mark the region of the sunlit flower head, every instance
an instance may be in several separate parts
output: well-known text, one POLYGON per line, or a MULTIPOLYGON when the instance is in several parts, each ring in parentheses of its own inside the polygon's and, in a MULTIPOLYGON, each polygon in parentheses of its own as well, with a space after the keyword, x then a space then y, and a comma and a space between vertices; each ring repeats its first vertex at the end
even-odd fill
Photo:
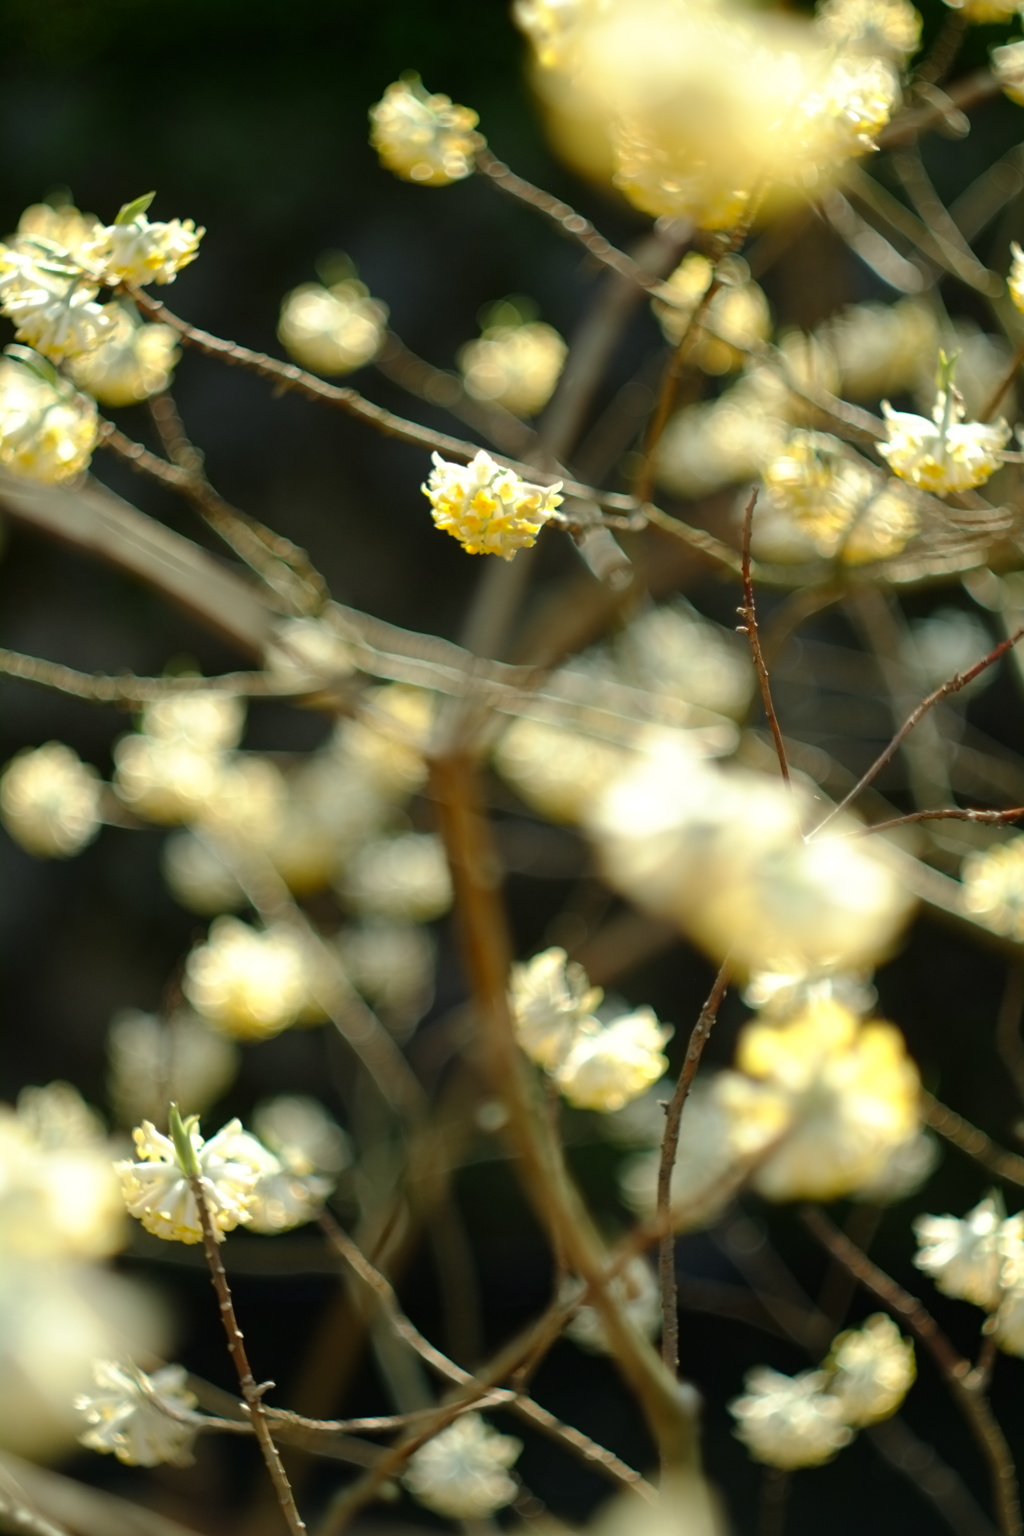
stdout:
POLYGON ((170 1100, 179 1104, 189 1113, 204 1113, 233 1082, 241 1061, 237 1046, 186 1010, 174 1014, 165 1022, 151 1014, 130 1009, 114 1017, 109 1028, 107 1046, 109 1099, 122 1124, 133 1125, 144 1119, 161 1119, 170 1100))
POLYGON ((70 1084, 55 1081, 43 1087, 22 1089, 15 1109, 0 1104, 0 1251, 6 1264, 18 1259, 49 1262, 98 1259, 116 1253, 124 1244, 124 1216, 103 1125, 70 1084))
POLYGON ((962 869, 963 899, 966 910, 995 932, 1017 940, 1024 939, 1024 834, 1017 833, 983 851, 972 853, 964 861, 962 869))
POLYGON ((281 620, 275 627, 265 652, 264 665, 276 682, 282 686, 297 689, 307 686, 310 690, 336 683, 353 672, 355 665, 352 646, 328 616, 281 620))
POLYGON ((523 481, 513 470, 503 468, 481 449, 468 466, 446 461, 437 453, 433 454, 434 468, 422 489, 431 504, 434 524, 457 539, 470 554, 494 554, 510 561, 518 549, 532 547, 541 528, 561 503, 560 482, 546 487, 523 481))
POLYGON ((8 355, 0 360, 0 466, 26 478, 52 485, 75 479, 87 469, 99 436, 96 403, 53 375, 49 380, 41 370, 45 369, 45 360, 31 361, 32 354, 26 353, 24 359, 8 355))
POLYGON ((662 1026, 650 1008, 642 1007, 605 1025, 593 1020, 581 1027, 567 1053, 551 1073, 561 1093, 574 1107, 605 1112, 615 1111, 640 1094, 663 1076, 669 1064, 661 1049, 673 1033, 671 1027, 662 1026))
POLYGON ((480 1521, 508 1504, 517 1496, 518 1485, 508 1471, 522 1451, 522 1443, 491 1428, 478 1413, 465 1413, 413 1454, 402 1479, 405 1486, 418 1502, 436 1513, 451 1519, 480 1521))
POLYGON ((789 1130, 753 1173, 754 1185, 765 1198, 831 1200, 857 1190, 861 1184, 875 1180, 895 1149, 918 1131, 920 1082, 898 1029, 876 1020, 863 1024, 839 1004, 821 1001, 785 1023, 750 1023, 739 1035, 736 1053, 737 1070, 778 1093, 790 1119, 789 1130))
POLYGON ((35 749, 25 749, 7 763, 0 778, 0 818, 9 834, 27 851, 41 857, 71 857, 95 838, 100 826, 101 783, 96 770, 85 763, 65 744, 53 741, 35 749))
POLYGON ((828 1377, 822 1370, 805 1371, 792 1378, 765 1367, 756 1367, 745 1375, 746 1394, 727 1405, 737 1424, 734 1432, 756 1460, 785 1471, 824 1464, 852 1440, 852 1432, 843 1419, 841 1402, 827 1391, 828 1377))
POLYGON ((568 961, 564 949, 555 947, 538 954, 529 961, 512 967, 509 999, 518 1042, 529 1058, 542 1068, 552 1072, 564 1061, 575 1042, 584 1021, 592 1025, 591 1015, 603 996, 601 990, 591 987, 585 971, 580 965, 568 961))
POLYGON ((895 479, 882 486, 866 465, 846 454, 837 438, 818 432, 799 430, 792 435, 782 452, 765 467, 762 477, 767 494, 763 515, 787 518, 810 537, 817 553, 824 557, 837 556, 847 564, 859 564, 898 555, 919 529, 919 518, 911 494, 895 479))
MULTIPOLYGON (((660 1330, 662 1315, 660 1288, 649 1262, 638 1255, 609 1283, 608 1292, 634 1327, 648 1338, 653 1338, 660 1330)), ((599 1312, 592 1304, 582 1304, 565 1327, 565 1335, 581 1348, 593 1353, 611 1353, 606 1331, 599 1312)), ((576 1299, 584 1289, 582 1282, 574 1281, 563 1287, 560 1298, 567 1304, 576 1299)))
POLYGON ((183 989, 188 1000, 205 1019, 232 1038, 257 1041, 279 1033, 299 1018, 309 1001, 310 967, 302 941, 290 927, 278 926, 259 931, 233 917, 223 916, 212 922, 207 941, 193 949, 187 959, 183 989))
POLYGON ((82 212, 72 204, 56 202, 31 205, 23 211, 18 224, 16 244, 21 248, 40 251, 65 252, 77 257, 96 236, 102 227, 96 215, 82 212))
POLYGON ((667 339, 677 345, 687 332, 697 308, 715 274, 724 283, 708 305, 707 321, 714 330, 699 328, 689 356, 707 373, 717 375, 736 371, 744 365, 747 351, 767 340, 771 326, 771 315, 763 290, 751 280, 749 270, 739 257, 724 257, 715 269, 708 258, 691 250, 666 281, 679 303, 674 305, 660 298, 653 301, 654 312, 667 339))
MULTIPOLYGON (((193 1244, 203 1241, 203 1229, 190 1179, 179 1160, 173 1141, 145 1120, 133 1132, 136 1158, 115 1163, 128 1212, 139 1220, 147 1231, 165 1240, 193 1244)), ((215 1238, 220 1243, 226 1233, 249 1220, 249 1210, 260 1171, 253 1157, 249 1137, 243 1138, 239 1120, 229 1121, 214 1137, 204 1140, 193 1117, 185 1126, 198 1165, 200 1181, 215 1238)))
POLYGON ((313 1172, 308 1160, 294 1148, 279 1155, 269 1149, 256 1137, 240 1129, 226 1148, 226 1155, 238 1160, 244 1160, 256 1169, 257 1175, 247 1207, 247 1225, 252 1232, 270 1235, 290 1230, 316 1219, 334 1188, 333 1181, 313 1172))
POLYGON ((410 832, 369 841, 355 853, 343 872, 340 889, 347 904, 360 915, 417 922, 428 922, 442 915, 452 904, 452 885, 442 840, 436 835, 410 832))
POLYGON ((382 100, 370 109, 371 130, 370 141, 385 167, 403 179, 430 186, 443 186, 472 174, 475 154, 485 141, 475 130, 479 117, 472 109, 456 105, 445 95, 428 93, 417 74, 409 73, 387 87, 382 100))
POLYGON ((284 1165, 297 1172, 339 1173, 352 1163, 352 1150, 347 1136, 319 1101, 307 1095, 286 1094, 261 1102, 254 1111, 252 1121, 255 1133, 261 1142, 281 1159, 284 1165))
MULTIPOLYGON (((992 71, 1007 98, 1019 105, 1024 105, 1024 38, 992 49, 990 56, 992 71)), ((1017 264, 1017 252, 1019 248, 1015 246, 1013 250, 1015 261, 1008 284, 1011 297, 1016 307, 1020 309, 1024 300, 1024 275, 1017 264)))
POLYGON ((194 1414, 198 1401, 187 1385, 187 1373, 183 1367, 174 1363, 148 1375, 131 1361, 95 1360, 93 1370, 97 1392, 78 1394, 73 1403, 90 1427, 79 1436, 80 1442, 93 1451, 113 1454, 126 1465, 150 1467, 165 1463, 180 1466, 190 1465, 193 1460, 192 1449, 199 1427, 194 1414))
POLYGON ((1001 1195, 993 1194, 984 1199, 962 1219, 922 1215, 913 1222, 919 1248, 913 1262, 932 1279, 938 1289, 947 1295, 992 1311, 999 1306, 1003 1292, 1002 1279, 1004 1264, 1008 1259, 1018 1263, 1024 1255, 1024 1214, 1008 1218, 1001 1195))
POLYGON ((805 842, 800 824, 814 822, 816 810, 776 778, 739 769, 722 770, 693 758, 677 745, 660 741, 648 755, 608 787, 589 824, 609 883, 645 908, 675 923, 720 962, 728 952, 737 975, 782 966, 799 971, 871 969, 891 947, 913 907, 883 849, 846 835, 847 823, 805 842))
POLYGON ((245 701, 224 691, 212 689, 191 689, 169 693, 145 705, 141 716, 140 729, 146 735, 163 740, 183 741, 199 749, 211 752, 235 747, 241 738, 246 716, 245 701))
POLYGON ((387 306, 370 297, 368 289, 354 278, 347 278, 328 287, 315 283, 302 284, 287 294, 282 302, 277 334, 290 356, 303 367, 330 376, 342 375, 358 369, 373 359, 383 343, 388 315, 387 306))
POLYGON ((211 800, 220 786, 224 775, 224 765, 219 755, 180 739, 164 738, 132 733, 121 737, 114 745, 114 787, 122 801, 138 815, 160 824, 171 825, 196 819, 211 800))
POLYGON ((1012 1242, 1008 1246, 1008 1254, 1003 1263, 1000 1278, 1000 1298, 998 1306, 989 1323, 998 1346, 1006 1353, 1020 1357, 1024 1355, 1024 1245, 1012 1242))
POLYGON ((179 355, 177 333, 167 325, 142 322, 130 307, 110 305, 107 309, 112 323, 97 347, 71 358, 68 372, 78 386, 105 407, 122 407, 136 403, 164 390, 169 386, 179 355))
POLYGON ((494 306, 478 339, 467 343, 459 350, 458 364, 467 392, 478 400, 492 401, 521 418, 539 414, 552 395, 567 354, 567 345, 558 332, 546 323, 526 318, 511 301, 494 306))
POLYGON ((840 1401, 844 1422, 855 1428, 861 1428, 889 1417, 898 1409, 916 1377, 915 1349, 911 1340, 903 1338, 893 1320, 887 1314, 873 1314, 861 1327, 840 1333, 834 1340, 824 1368, 829 1375, 828 1391, 840 1401))
POLYGON ((413 1023, 426 1012, 432 995, 435 963, 434 943, 428 930, 413 923, 376 919, 346 926, 338 935, 337 941, 343 967, 353 986, 385 1016, 390 1027, 401 1032, 406 1022, 413 1023))
POLYGON ((233 844, 249 845, 269 850, 284 827, 288 809, 288 788, 282 772, 273 761, 253 753, 237 753, 224 756, 209 793, 197 810, 195 822, 204 835, 209 834, 227 849, 233 844))
POLYGON ((993 423, 963 422, 963 406, 955 392, 939 390, 931 420, 911 413, 893 411, 887 400, 881 403, 889 435, 887 443, 878 444, 878 450, 899 477, 924 490, 941 495, 968 490, 985 483, 1000 466, 1004 449, 1010 438, 1010 426, 1003 420, 993 423))
POLYGON ((17 339, 56 363, 75 358, 96 348, 111 332, 113 319, 109 309, 95 302, 98 289, 73 268, 65 267, 57 256, 49 258, 0 244, 0 310, 13 322, 17 339))
POLYGON ((85 256, 104 281, 113 286, 123 282, 140 286, 171 283, 184 267, 196 258, 204 229, 197 229, 193 221, 176 219, 168 222, 150 222, 145 212, 152 199, 151 195, 123 206, 113 224, 100 230, 95 240, 86 247, 85 256))
POLYGON ((1021 13, 1020 0, 944 0, 950 8, 959 12, 967 22, 973 25, 1000 24, 1016 19, 1021 13))
POLYGON ((859 52, 884 55, 901 64, 920 47, 922 18, 909 0, 822 0, 817 9, 817 29, 828 42, 859 52))

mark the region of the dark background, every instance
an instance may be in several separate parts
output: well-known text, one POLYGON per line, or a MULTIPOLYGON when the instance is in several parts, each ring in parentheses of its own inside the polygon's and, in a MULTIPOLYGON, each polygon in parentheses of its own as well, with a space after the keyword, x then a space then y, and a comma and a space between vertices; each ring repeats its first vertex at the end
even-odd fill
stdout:
MULTIPOLYGON (((625 206, 579 183, 547 153, 523 77, 524 46, 499 0, 397 1, 378 7, 328 0, 164 0, 8 0, 0 6, 0 226, 13 230, 23 206, 65 186, 81 207, 110 220, 121 203, 155 187, 154 218, 191 217, 208 228, 200 257, 162 297, 194 322, 272 352, 278 303, 286 289, 313 278, 319 252, 346 250, 408 345, 447 368, 486 303, 522 291, 570 338, 601 282, 572 245, 476 180, 435 192, 397 182, 381 170, 366 143, 366 109, 404 68, 417 68, 428 87, 476 107, 492 148, 522 172, 578 205, 621 245, 648 226, 625 206)), ((291 397, 273 401, 263 382, 186 354, 177 372, 176 398, 221 493, 308 548, 339 599, 412 628, 455 636, 480 567, 433 531, 417 488, 428 467, 424 452, 375 438, 341 415, 291 397)), ((3 976, 0 1095, 62 1076, 102 1103, 104 1030, 118 1007, 153 1008, 201 925, 166 894, 156 866, 161 834, 107 831, 75 862, 37 863, 0 834, 0 936, 3 976)), ((0 643, 87 669, 156 671, 180 657, 213 671, 239 662, 215 638, 118 573, 9 527, 0 564, 0 643)), ((1006 961, 922 917, 905 950, 878 978, 883 1011, 901 1023, 927 1080, 960 1110, 1006 1141, 1019 1108, 990 1046, 1006 961)), ((547 1253, 504 1162, 481 1160, 466 1170, 456 1193, 478 1267, 487 1343, 497 1344, 547 1303, 547 1253)), ((760 1473, 731 1438, 723 1407, 755 1361, 793 1372, 807 1363, 794 1348, 733 1322, 693 1313, 682 1322, 683 1367, 707 1397, 707 1466, 727 1493, 737 1531, 754 1530, 760 1473)), ((788 1526, 795 1536, 821 1531, 941 1532, 944 1522, 860 1440, 831 1466, 797 1478, 788 1526)), ((330 1277, 269 1280, 238 1274, 239 1303, 264 1376, 275 1376, 283 1403, 333 1302, 330 1277)), ((76 1460, 75 1473, 152 1500, 208 1532, 229 1529, 254 1470, 247 1448, 217 1446, 194 1471, 143 1479, 96 1457, 76 1460)), ((537 1380, 537 1398, 636 1462, 651 1460, 636 1413, 608 1365, 560 1344, 537 1380)), ((104 770, 125 718, 6 681, 0 684, 0 757, 56 736, 104 770)), ((779 318, 811 326, 844 300, 888 295, 815 225, 785 272, 765 280, 779 318)), ((229 1113, 278 1088, 317 1089, 341 1116, 348 1067, 321 1031, 290 1035, 249 1052, 229 1113)), ((911 1285, 909 1217, 920 1209, 961 1213, 984 1193, 987 1178, 951 1150, 930 1190, 884 1218, 878 1259, 911 1285)), ((680 944, 628 977, 623 990, 677 1024, 677 1053, 709 983, 707 963, 680 944)), ((589 868, 583 847, 565 833, 560 852, 572 880, 512 872, 508 889, 522 953, 554 940, 549 925, 589 868)), ((202 1274, 155 1246, 182 1310, 180 1359, 225 1386, 231 1381, 202 1274)), ((935 141, 928 163, 950 197, 1019 136, 1020 111, 999 100, 982 110, 966 144, 935 141)), ((987 1499, 982 1465, 926 1360, 906 1418, 987 1499)), ((523 1478, 560 1515, 582 1517, 605 1486, 548 1444, 528 1438, 523 1478)), ((256 706, 246 745, 291 751, 316 745, 328 728, 321 716, 256 706)), ((188 510, 101 453, 94 469, 109 485, 190 537, 209 542, 188 510)), ((613 1157, 580 1116, 568 1123, 575 1161, 599 1208, 617 1221, 613 1157)), ((1010 674, 970 706, 973 718, 1015 750, 1020 746, 1020 703, 1010 674)), ((825 1270, 789 1209, 769 1214, 779 1245, 813 1295, 825 1270)), ((428 1333, 442 1328, 433 1263, 425 1251, 403 1278, 403 1299, 428 1333)), ((588 583, 569 543, 552 538, 542 547, 535 603, 565 582, 588 583)), ((679 562, 671 583, 729 624, 735 591, 679 562)), ((1015 1449, 1021 1449, 1023 1364, 1000 1361, 995 1401, 1015 1449)), ((659 332, 641 307, 614 360, 618 383, 659 350, 659 332)), ((687 1273, 739 1285, 740 1277, 708 1236, 680 1245, 687 1273)), ((365 370, 354 381, 375 400, 462 435, 462 429, 365 370)), ((866 696, 847 725, 865 762, 890 729, 882 703, 866 696)), ((822 703, 808 663, 779 697, 796 734, 822 703)), ((922 1287, 962 1349, 976 1348, 977 1312, 936 1298, 922 1287)), ((452 938, 443 923, 438 1020, 462 997, 452 938)), ((337 1411, 370 1412, 388 1408, 369 1366, 337 1411)), ((744 1009, 730 999, 709 1056, 725 1063, 744 1009)), ((981 255, 1000 262, 1021 218, 1014 207, 981 255)), ((530 819, 506 797, 502 832, 511 847, 530 819)), ((829 642, 857 643, 840 619, 811 630, 829 642)), ((972 296, 951 287, 947 304, 984 321, 972 296)), ((955 592, 914 596, 911 614, 957 599, 955 592)), ((124 430, 147 437, 145 411, 119 413, 124 430)), ((665 548, 637 543, 635 558, 665 565, 665 548)), ((967 57, 979 63, 996 31, 982 28, 967 57)), ((332 1470, 312 1485, 313 1504, 339 1481, 332 1470)), ((852 1316, 875 1310, 858 1295, 852 1316)))

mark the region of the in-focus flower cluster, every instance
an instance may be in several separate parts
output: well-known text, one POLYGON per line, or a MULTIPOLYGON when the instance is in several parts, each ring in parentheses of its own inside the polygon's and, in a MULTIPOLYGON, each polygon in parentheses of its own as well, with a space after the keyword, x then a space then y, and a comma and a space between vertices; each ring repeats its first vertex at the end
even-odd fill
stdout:
POLYGON ((545 487, 524 481, 514 471, 501 467, 482 449, 467 466, 443 460, 439 454, 433 454, 434 468, 422 489, 430 502, 435 526, 455 537, 470 554, 494 554, 510 561, 519 549, 533 546, 541 527, 548 521, 563 499, 558 494, 562 482, 545 487))
POLYGON ((11 349, 0 361, 0 466, 24 477, 47 484, 57 484, 75 479, 87 469, 98 438, 98 420, 95 402, 59 376, 44 358, 23 348, 11 349))
POLYGON ((669 1065, 661 1050, 673 1032, 660 1024, 651 1009, 645 1007, 602 1023, 591 1011, 600 1003, 601 990, 591 988, 583 968, 567 962, 565 950, 554 948, 540 954, 528 963, 512 967, 510 1003, 517 1036, 526 1055, 547 1072, 569 1103, 580 1108, 612 1113, 639 1095, 662 1076, 669 1065))
POLYGON ((475 154, 485 141, 475 130, 479 118, 472 109, 453 104, 448 96, 427 93, 418 75, 409 73, 387 87, 383 99, 370 110, 371 128, 370 141, 385 167, 401 178, 423 185, 443 186, 472 174, 475 154))
POLYGON ((885 1314, 874 1314, 861 1328, 844 1331, 834 1341, 824 1366, 789 1377, 765 1367, 757 1367, 746 1375, 746 1394, 730 1403, 729 1410, 737 1421, 735 1433, 756 1460, 786 1471, 825 1463, 853 1439, 854 1432, 891 1416, 899 1408, 916 1375, 913 1343, 902 1338, 895 1323, 885 1314))
POLYGON ((123 1464, 149 1467, 165 1463, 180 1466, 192 1464, 192 1448, 202 1419, 195 1412, 198 1401, 186 1384, 187 1374, 181 1365, 167 1365, 148 1375, 130 1360, 120 1361, 99 1359, 94 1362, 93 1373, 96 1391, 77 1395, 73 1405, 90 1427, 78 1437, 85 1447, 101 1453, 113 1453, 123 1464))
POLYGON ((985 483, 1002 464, 1002 453, 1010 438, 1010 428, 1004 419, 993 423, 965 422, 963 401, 951 385, 938 391, 930 419, 911 413, 893 411, 887 400, 882 403, 889 436, 878 450, 900 478, 923 489, 939 495, 968 490, 985 483))

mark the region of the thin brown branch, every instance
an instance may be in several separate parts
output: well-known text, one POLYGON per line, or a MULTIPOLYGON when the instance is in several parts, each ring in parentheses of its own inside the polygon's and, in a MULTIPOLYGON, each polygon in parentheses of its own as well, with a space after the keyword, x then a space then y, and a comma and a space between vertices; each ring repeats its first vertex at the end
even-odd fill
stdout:
POLYGON ((1010 1449, 985 1395, 967 1382, 971 1371, 970 1362, 961 1357, 922 1303, 883 1271, 846 1236, 839 1231, 819 1207, 806 1206, 801 1209, 802 1221, 818 1242, 897 1317, 901 1319, 933 1357, 953 1399, 966 1420, 988 1466, 994 1512, 1002 1536, 1021 1536, 1023 1528, 1016 1474, 1010 1449))
POLYGON ((1023 626, 1005 640, 999 643, 981 660, 963 672, 955 674, 926 697, 911 713, 879 756, 853 787, 808 836, 812 837, 818 834, 848 807, 873 780, 899 749, 905 739, 928 711, 943 699, 962 689, 1014 647, 1024 634, 1023 626))
POLYGON ((1024 339, 1017 347, 1004 375, 985 404, 978 419, 984 422, 990 421, 1002 403, 1004 398, 1014 384, 1019 370, 1024 360, 1024 339))
POLYGON ((1003 824, 1024 817, 1024 806, 1000 810, 952 807, 920 810, 856 829, 849 835, 860 837, 916 823, 938 820, 956 820, 986 824, 1003 824))
POLYGON ((270 1430, 263 1403, 264 1389, 257 1385, 249 1363, 242 1333, 238 1326, 232 1298, 200 1175, 196 1173, 189 1177, 203 1233, 203 1245, 231 1356, 236 1370, 242 1395, 248 1408, 256 1437, 275 1490, 285 1521, 292 1536, 304 1536, 306 1529, 295 1504, 290 1485, 270 1430))
POLYGON ((743 621, 740 630, 747 635, 752 659, 758 679, 763 706, 772 735, 782 777, 787 785, 792 784, 783 735, 772 698, 769 676, 761 645, 757 620, 751 564, 751 543, 753 514, 758 494, 756 486, 751 494, 744 513, 742 544, 742 565, 743 605, 738 611, 743 621))
POLYGON ((665 1126, 661 1146, 657 1185, 657 1218, 660 1228, 658 1263, 662 1305, 662 1357, 667 1368, 674 1373, 678 1373, 678 1313, 674 1234, 671 1228, 671 1188, 678 1149, 681 1117, 704 1050, 729 984, 729 962, 727 958, 720 968, 710 993, 692 1030, 677 1084, 671 1099, 665 1106, 665 1126))
POLYGON ((558 227, 563 234, 575 240, 598 262, 652 294, 658 294, 665 286, 661 279, 647 271, 624 252, 613 246, 591 223, 568 204, 532 184, 513 172, 509 167, 485 148, 476 153, 475 168, 497 188, 540 213, 558 227))
POLYGON ((1024 1158, 1001 1147, 985 1133, 927 1092, 922 1091, 921 1100, 924 1119, 931 1128, 995 1176, 1024 1187, 1024 1158))
POLYGON ((294 690, 279 688, 266 674, 257 672, 239 672, 209 676, 140 677, 129 673, 117 676, 84 673, 64 665, 0 647, 0 674, 32 683, 90 702, 126 705, 142 704, 172 694, 201 691, 221 692, 238 697, 296 697, 294 690))

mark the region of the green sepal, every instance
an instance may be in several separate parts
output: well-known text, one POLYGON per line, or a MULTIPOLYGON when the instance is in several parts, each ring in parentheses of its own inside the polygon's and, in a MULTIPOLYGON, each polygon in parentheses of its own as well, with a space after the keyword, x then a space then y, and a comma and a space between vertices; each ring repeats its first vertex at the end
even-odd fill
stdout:
POLYGON ((201 1172, 192 1142, 190 1133, 198 1125, 198 1116, 190 1115, 183 1121, 176 1103, 171 1102, 168 1109, 168 1126, 179 1164, 189 1178, 199 1177, 201 1172))
POLYGON ((67 383, 49 360, 31 348, 17 344, 10 344, 4 350, 6 356, 27 369, 41 381, 54 388, 63 391, 67 389, 67 383))
POLYGON ((155 191, 143 195, 122 206, 114 221, 114 225, 124 225, 133 222, 147 211, 156 195, 155 191))

